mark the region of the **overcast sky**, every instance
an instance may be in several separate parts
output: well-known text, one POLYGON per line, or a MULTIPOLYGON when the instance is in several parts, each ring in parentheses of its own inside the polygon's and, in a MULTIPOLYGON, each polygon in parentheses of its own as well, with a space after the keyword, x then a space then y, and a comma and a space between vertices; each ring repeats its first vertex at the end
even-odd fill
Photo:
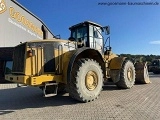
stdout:
POLYGON ((160 0, 127 0, 123 0, 123 4, 121 0, 16 0, 21 4, 30 11, 41 19, 55 35, 60 34, 62 39, 68 39, 70 35, 69 27, 75 24, 88 20, 95 22, 103 26, 110 25, 111 33, 110 35, 111 39, 111 44, 113 52, 119 54, 123 53, 126 54, 142 54, 149 55, 151 54, 156 55, 160 55, 160 0), (145 5, 152 1, 154 5, 145 5), (134 3, 137 2, 139 3, 134 3))

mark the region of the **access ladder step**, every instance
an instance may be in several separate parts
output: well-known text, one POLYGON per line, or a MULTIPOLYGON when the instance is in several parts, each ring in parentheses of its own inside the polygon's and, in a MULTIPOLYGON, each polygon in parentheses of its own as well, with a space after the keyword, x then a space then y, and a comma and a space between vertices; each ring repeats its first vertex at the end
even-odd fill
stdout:
POLYGON ((44 90, 43 88, 44 97, 51 97, 57 95, 58 83, 45 83, 44 90))

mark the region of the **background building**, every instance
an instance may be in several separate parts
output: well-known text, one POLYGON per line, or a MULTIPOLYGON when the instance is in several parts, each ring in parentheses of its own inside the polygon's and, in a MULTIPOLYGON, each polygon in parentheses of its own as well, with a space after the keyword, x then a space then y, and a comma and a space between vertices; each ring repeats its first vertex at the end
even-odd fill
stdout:
POLYGON ((12 64, 12 57, 14 49, 14 45, 15 46, 26 41, 32 40, 47 39, 53 38, 54 36, 53 34, 43 22, 37 17, 28 10, 21 5, 17 2, 13 0, 1 0, 0 3, 0 27, 1 25, 0 34, 0 82, 5 82, 4 77, 4 75, 11 72, 12 64))

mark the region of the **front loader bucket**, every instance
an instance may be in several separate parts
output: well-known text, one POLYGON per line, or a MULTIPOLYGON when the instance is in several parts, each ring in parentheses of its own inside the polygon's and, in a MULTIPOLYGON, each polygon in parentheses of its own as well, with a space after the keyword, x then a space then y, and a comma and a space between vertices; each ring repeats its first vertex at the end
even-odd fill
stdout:
POLYGON ((139 63, 135 63, 136 78, 136 80, 135 82, 137 83, 146 84, 151 83, 150 78, 149 80, 149 75, 147 66, 147 62, 145 63, 137 62, 139 63))

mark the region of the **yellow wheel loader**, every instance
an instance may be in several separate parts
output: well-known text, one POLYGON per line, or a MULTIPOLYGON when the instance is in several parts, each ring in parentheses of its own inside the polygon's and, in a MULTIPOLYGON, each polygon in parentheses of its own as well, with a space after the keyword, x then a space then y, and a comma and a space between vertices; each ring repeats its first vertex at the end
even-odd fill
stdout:
POLYGON ((54 39, 50 40, 32 41, 26 42, 19 45, 15 47, 13 58, 13 63, 12 74, 5 75, 6 80, 14 82, 31 86, 40 87, 43 91, 45 96, 52 96, 66 89, 70 96, 75 99, 82 102, 88 102, 93 101, 98 98, 103 86, 104 81, 110 79, 120 88, 128 89, 134 86, 136 80, 143 81, 142 83, 149 83, 145 80, 149 80, 148 73, 147 69, 144 69, 144 65, 139 66, 137 65, 135 70, 135 64, 130 60, 124 57, 119 57, 111 51, 109 32, 110 34, 110 26, 103 27, 96 23, 90 21, 86 21, 75 25, 69 28, 71 33, 69 40, 54 39), (136 71, 134 70, 140 71, 140 77, 136 76, 136 71), (144 75, 145 72, 148 75, 144 75), (104 34, 106 34, 106 38, 104 34))

